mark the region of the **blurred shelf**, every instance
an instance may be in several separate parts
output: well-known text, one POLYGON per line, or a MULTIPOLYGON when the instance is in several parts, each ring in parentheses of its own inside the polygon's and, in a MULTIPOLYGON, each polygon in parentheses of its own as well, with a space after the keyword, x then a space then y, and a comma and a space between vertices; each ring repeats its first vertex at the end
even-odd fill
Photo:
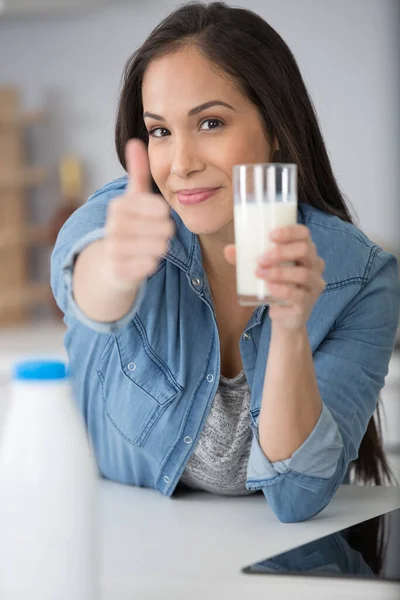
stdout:
POLYGON ((0 128, 3 129, 13 127, 23 127, 32 125, 43 121, 45 117, 44 111, 40 110, 31 110, 26 112, 19 116, 11 117, 0 116, 0 128))
POLYGON ((32 186, 41 185, 46 178, 47 172, 45 168, 39 166, 35 167, 27 167, 18 172, 9 171, 5 172, 0 171, 0 189, 14 189, 32 187, 32 186))
POLYGON ((41 243, 47 238, 47 233, 30 221, 28 205, 29 199, 28 192, 30 187, 42 185, 47 177, 47 170, 44 166, 27 164, 26 160, 29 155, 29 145, 25 133, 25 127, 43 120, 45 115, 44 110, 21 110, 21 90, 19 86, 7 85, 0 85, 0 248, 7 250, 1 253, 0 312, 0 326, 11 323, 23 323, 29 319, 30 309, 42 305, 49 305, 53 302, 49 283, 31 283, 29 254, 26 250, 26 244, 41 243))
POLYGON ((50 235, 49 228, 44 225, 31 225, 17 231, 15 228, 0 228, 0 252, 3 252, 15 247, 38 245, 50 245, 50 235))
POLYGON ((10 308, 21 307, 32 307, 52 302, 53 300, 50 284, 46 282, 42 283, 30 283, 20 288, 10 288, 3 291, 0 290, 0 318, 3 312, 6 313, 10 308))

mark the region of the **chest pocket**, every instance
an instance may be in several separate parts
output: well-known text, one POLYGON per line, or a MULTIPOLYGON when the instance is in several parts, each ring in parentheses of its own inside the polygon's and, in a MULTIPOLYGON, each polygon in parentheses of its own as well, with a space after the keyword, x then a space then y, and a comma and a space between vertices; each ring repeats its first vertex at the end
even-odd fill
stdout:
POLYGON ((182 392, 183 388, 176 380, 167 366, 152 350, 143 334, 143 328, 138 329, 133 322, 130 327, 126 329, 115 337, 110 337, 101 357, 97 372, 101 382, 105 412, 107 417, 112 424, 127 441, 136 446, 142 446, 159 418, 170 403, 182 392))

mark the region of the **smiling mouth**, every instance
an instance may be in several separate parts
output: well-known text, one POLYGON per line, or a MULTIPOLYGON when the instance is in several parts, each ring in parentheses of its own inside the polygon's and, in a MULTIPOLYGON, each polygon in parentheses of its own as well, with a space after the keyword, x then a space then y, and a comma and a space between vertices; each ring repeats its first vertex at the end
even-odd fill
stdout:
POLYGON ((205 188, 193 190, 183 190, 176 192, 177 197, 180 203, 185 206, 198 204, 203 202, 207 200, 215 194, 221 188, 217 187, 218 188, 205 188))

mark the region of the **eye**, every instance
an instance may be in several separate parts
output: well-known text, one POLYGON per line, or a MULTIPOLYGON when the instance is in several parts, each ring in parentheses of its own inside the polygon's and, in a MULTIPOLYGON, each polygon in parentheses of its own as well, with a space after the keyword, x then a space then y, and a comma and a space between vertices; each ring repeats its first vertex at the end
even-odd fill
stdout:
POLYGON ((224 125, 224 124, 220 119, 214 118, 208 118, 210 119, 205 119, 201 124, 200 129, 204 130, 208 130, 220 128, 220 126, 224 125), (207 128, 202 126, 207 125, 207 128))
POLYGON ((150 137, 152 137, 159 138, 167 136, 171 132, 165 128, 160 127, 156 127, 148 131, 150 137))

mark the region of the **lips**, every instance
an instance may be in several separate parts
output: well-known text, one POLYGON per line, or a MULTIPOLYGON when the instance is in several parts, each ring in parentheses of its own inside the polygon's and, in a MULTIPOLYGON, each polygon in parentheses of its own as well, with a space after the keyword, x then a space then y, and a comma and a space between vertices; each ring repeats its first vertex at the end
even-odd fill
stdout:
POLYGON ((185 190, 181 190, 177 192, 177 196, 179 201, 182 205, 193 205, 201 203, 205 201, 215 194, 220 188, 195 188, 197 189, 185 190))

